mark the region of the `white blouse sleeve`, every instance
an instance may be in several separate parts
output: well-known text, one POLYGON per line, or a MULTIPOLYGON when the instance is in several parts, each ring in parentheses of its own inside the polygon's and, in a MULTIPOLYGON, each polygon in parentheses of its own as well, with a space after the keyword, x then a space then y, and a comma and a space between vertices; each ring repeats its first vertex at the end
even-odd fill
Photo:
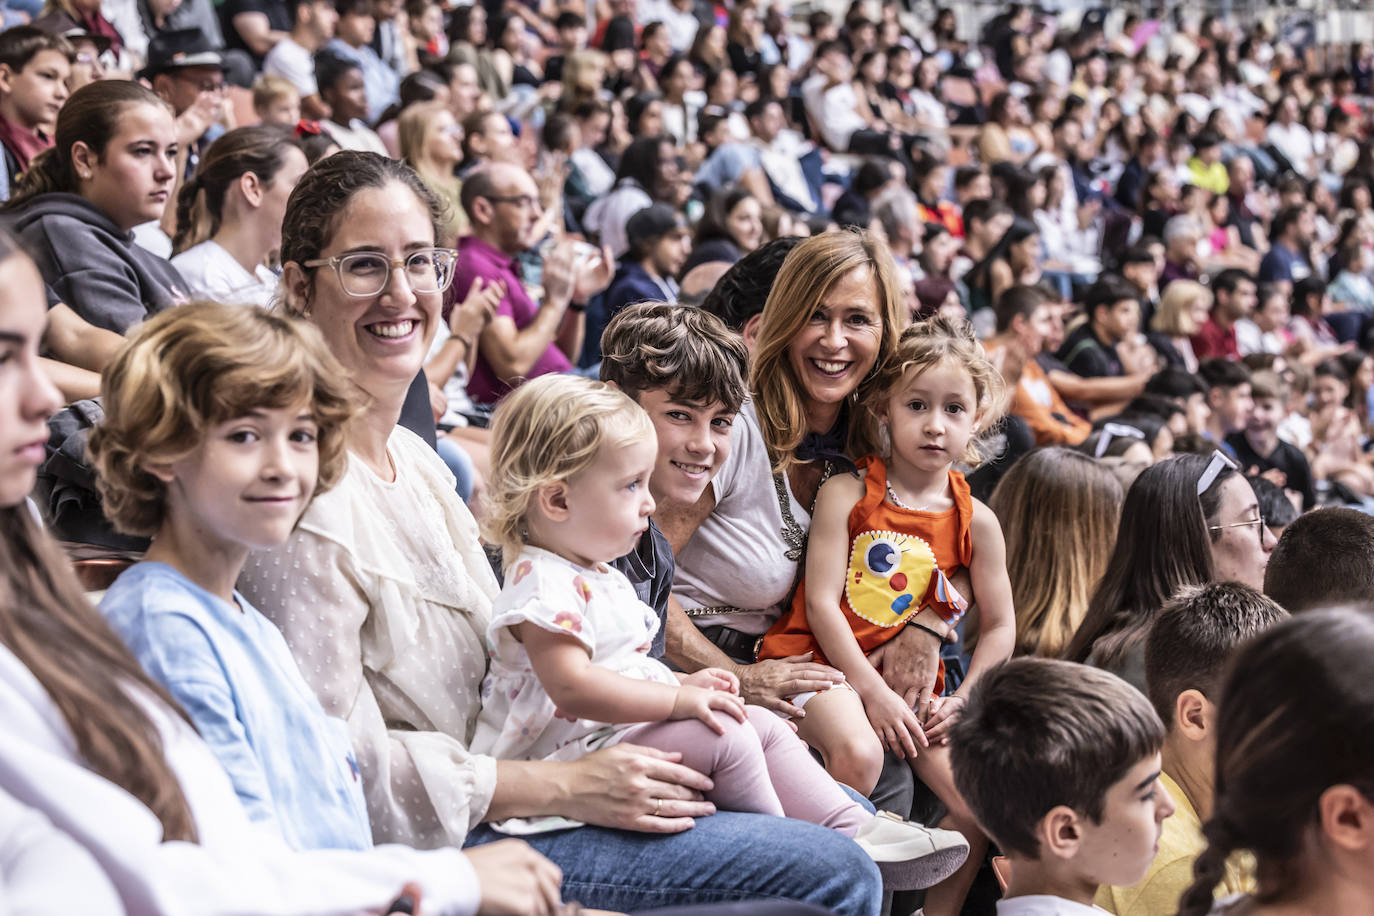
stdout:
MULTIPOLYGON (((413 705, 390 678, 367 664, 368 646, 393 643, 388 624, 406 611, 376 608, 349 552, 341 544, 301 529, 281 549, 253 555, 238 581, 239 590, 281 630, 303 674, 328 714, 346 720, 362 775, 374 840, 421 847, 461 846, 468 832, 482 820, 496 787, 496 760, 470 754, 463 743, 443 731, 390 728, 377 697, 383 691, 394 704, 413 705)), ((418 708, 405 718, 410 722, 426 720, 418 708)), ((384 604, 395 595, 384 594, 376 598, 384 604)), ((416 651, 414 665, 425 664, 416 651)))
POLYGON ((111 882, 86 850, 56 827, 40 812, 21 803, 0 789, 0 911, 9 916, 39 916, 74 913, 90 916, 123 916, 125 910, 111 882))

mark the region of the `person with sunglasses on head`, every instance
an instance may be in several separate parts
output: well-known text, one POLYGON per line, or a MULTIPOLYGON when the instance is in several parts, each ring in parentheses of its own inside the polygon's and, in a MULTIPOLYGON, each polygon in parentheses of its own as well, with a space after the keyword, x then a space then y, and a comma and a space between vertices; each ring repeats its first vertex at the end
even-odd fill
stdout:
POLYGON ((524 169, 505 163, 492 162, 474 171, 464 181, 460 199, 473 233, 458 241, 459 267, 445 304, 446 311, 463 300, 478 277, 488 286, 503 283, 507 293, 476 341, 478 357, 467 391, 477 403, 493 403, 522 381, 552 372, 570 372, 584 344, 586 299, 608 286, 616 264, 609 251, 579 256, 571 246, 556 248, 545 265, 543 302, 537 304, 524 287, 515 257, 539 242, 542 211, 537 184, 524 169))
POLYGON ((1259 590, 1275 540, 1264 523, 1256 496, 1230 457, 1216 450, 1210 456, 1178 455, 1147 468, 1130 487, 1123 505, 1115 549, 1083 620, 1063 657, 1112 671, 1144 691, 1144 639, 1161 608, 1183 587, 1232 580, 1259 590))

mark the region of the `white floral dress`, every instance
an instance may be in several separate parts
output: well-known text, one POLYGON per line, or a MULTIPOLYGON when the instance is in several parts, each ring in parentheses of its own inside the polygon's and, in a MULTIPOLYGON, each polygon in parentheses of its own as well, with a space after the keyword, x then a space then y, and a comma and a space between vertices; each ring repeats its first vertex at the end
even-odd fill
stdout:
POLYGON ((515 639, 512 628, 526 622, 576 638, 587 649, 593 663, 634 679, 677 685, 677 679, 663 663, 647 655, 659 623, 655 611, 638 598, 626 576, 604 564, 590 570, 542 549, 527 547, 508 571, 504 588, 493 604, 486 640, 491 663, 482 687, 482 708, 471 747, 472 751, 501 759, 572 760, 619 740, 632 724, 610 725, 561 713, 538 680, 523 645, 515 639))

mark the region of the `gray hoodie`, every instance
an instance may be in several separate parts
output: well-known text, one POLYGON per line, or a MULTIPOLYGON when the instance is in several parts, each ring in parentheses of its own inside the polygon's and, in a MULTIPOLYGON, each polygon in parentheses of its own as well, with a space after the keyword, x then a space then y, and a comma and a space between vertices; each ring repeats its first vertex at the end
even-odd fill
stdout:
POLYGON ((123 334, 150 315, 186 300, 186 284, 170 262, 136 245, 133 234, 117 227, 95 205, 78 195, 67 193, 44 193, 4 214, 4 222, 33 257, 49 290, 50 302, 64 302, 90 324, 123 334))

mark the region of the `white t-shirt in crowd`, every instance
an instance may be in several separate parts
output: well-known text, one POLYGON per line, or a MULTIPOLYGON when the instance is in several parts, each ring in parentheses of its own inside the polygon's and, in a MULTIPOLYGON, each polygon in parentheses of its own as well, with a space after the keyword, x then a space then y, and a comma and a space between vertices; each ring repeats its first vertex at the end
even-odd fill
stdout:
POLYGON ((294 86, 303 98, 318 94, 318 89, 315 77, 313 56, 310 51, 287 37, 277 43, 264 58, 263 73, 284 78, 294 86))
POLYGON ((269 306, 278 286, 278 277, 264 265, 258 264, 252 273, 246 270, 229 252, 213 240, 207 240, 172 258, 171 262, 185 280, 191 298, 206 299, 223 304, 269 306))
POLYGON ((1095 906, 1082 904, 1052 895, 1026 895, 997 901, 997 916, 1098 916, 1109 911, 1095 906))
POLYGON ((816 74, 803 83, 802 94, 807 112, 820 130, 827 145, 834 151, 841 152, 848 150, 850 140, 856 131, 867 128, 868 124, 858 112, 858 97, 851 83, 843 82, 825 89, 828 78, 823 74, 816 74))

